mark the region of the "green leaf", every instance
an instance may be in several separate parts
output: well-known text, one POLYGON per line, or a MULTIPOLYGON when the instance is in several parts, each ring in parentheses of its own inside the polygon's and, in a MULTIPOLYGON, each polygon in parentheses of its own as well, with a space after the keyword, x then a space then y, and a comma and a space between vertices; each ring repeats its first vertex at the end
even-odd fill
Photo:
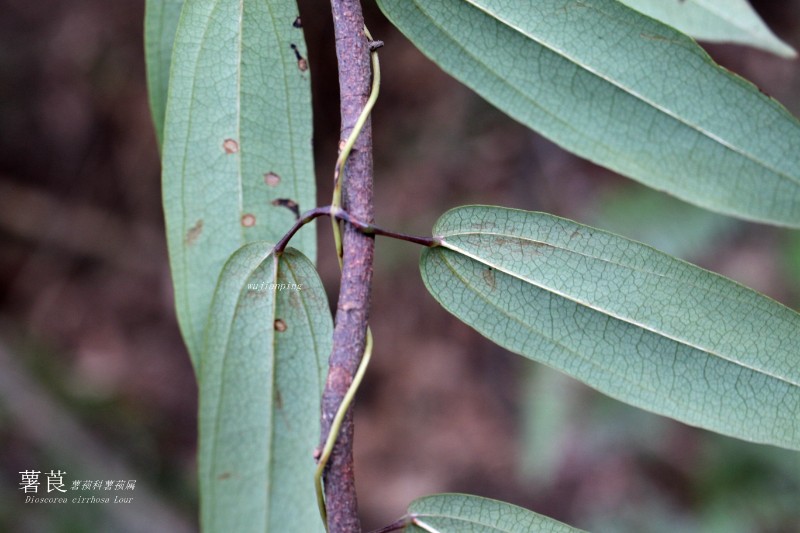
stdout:
MULTIPOLYGON (((294 0, 189 0, 185 3, 176 35, 167 108, 163 160, 163 195, 170 258, 179 323, 196 366, 204 327, 214 287, 225 260, 244 243, 263 240, 275 243, 294 223, 296 214, 272 201, 286 198, 298 204, 300 210, 314 207, 315 200, 310 89, 302 30, 294 26, 298 11, 294 0)), ((315 258, 315 233, 302 231, 292 241, 307 257, 315 258)))
POLYGON ((244 246, 231 257, 220 276, 207 329, 206 343, 200 368, 200 429, 199 470, 202 527, 206 533, 235 531, 239 533, 291 532, 304 533, 323 530, 317 507, 313 481, 315 466, 313 451, 318 442, 321 394, 326 373, 326 361, 331 349, 332 323, 325 292, 312 263, 297 250, 288 249, 276 260, 269 243, 252 243, 244 246))
POLYGON ((582 531, 557 521, 517 506, 495 500, 460 494, 438 494, 414 500, 409 507, 409 514, 425 525, 423 527, 412 525, 405 528, 406 532, 429 533, 433 531, 441 533, 528 533, 532 532, 553 533, 578 533, 582 531))
POLYGON ((800 315, 778 303, 732 281, 625 238, 546 214, 483 206, 465 206, 444 214, 433 229, 443 246, 425 251, 421 261, 421 273, 430 292, 451 313, 505 348, 554 367, 621 401, 694 425, 750 441, 800 450, 800 315))
POLYGON ((787 58, 793 58, 798 55, 793 48, 774 35, 746 0, 618 0, 634 9, 659 20, 697 39, 712 42, 723 42, 747 45, 765 50, 787 58))
POLYGON ((146 61, 148 93, 151 112, 155 128, 158 145, 160 150, 163 140, 163 128, 168 89, 170 65, 175 35, 184 0, 146 0, 144 28, 145 57, 146 61))
POLYGON ((516 2, 507 0, 378 0, 384 12, 428 57, 502 110, 572 152, 707 209, 759 221, 800 228, 800 124, 788 111, 748 82, 719 67, 692 39, 613 0, 516 2))

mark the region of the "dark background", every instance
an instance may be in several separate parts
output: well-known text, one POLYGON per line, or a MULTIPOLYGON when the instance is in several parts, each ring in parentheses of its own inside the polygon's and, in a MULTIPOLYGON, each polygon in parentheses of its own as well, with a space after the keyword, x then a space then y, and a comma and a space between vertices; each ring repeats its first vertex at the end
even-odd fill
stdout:
MULTIPOLYGON (((161 209, 158 156, 147 105, 142 46, 143 2, 124 0, 0 0, 0 493, 0 532, 189 531, 196 529, 196 386, 174 316, 161 209), (67 470, 67 479, 137 479, 133 505, 26 505, 19 484, 21 470, 67 470)), ((595 531, 643 532, 647 531, 800 532, 800 461, 796 453, 738 442, 666 420, 612 401, 561 375, 502 350, 447 315, 425 291, 417 273, 418 249, 410 244, 378 240, 372 319, 376 352, 357 404, 356 473, 365 528, 375 528, 397 519, 411 499, 434 492, 459 491, 503 499, 595 531)), ((796 308, 800 305, 800 237, 794 232, 745 223, 704 212, 656 193, 570 155, 495 110, 425 59, 366 1, 371 33, 384 41, 382 94, 375 113, 376 213, 381 226, 424 235, 445 209, 469 202, 548 211, 628 235, 732 277, 796 308)), ((325 1, 300 1, 312 71, 320 205, 327 202, 338 135, 338 96, 330 14, 325 1)), ((707 48, 726 67, 750 79, 799 114, 800 63, 742 47, 714 45, 707 48)), ((796 48, 800 43, 800 0, 753 2, 770 26, 796 48)), ((320 269, 333 302, 337 293, 337 269, 325 222, 321 228, 320 269)))

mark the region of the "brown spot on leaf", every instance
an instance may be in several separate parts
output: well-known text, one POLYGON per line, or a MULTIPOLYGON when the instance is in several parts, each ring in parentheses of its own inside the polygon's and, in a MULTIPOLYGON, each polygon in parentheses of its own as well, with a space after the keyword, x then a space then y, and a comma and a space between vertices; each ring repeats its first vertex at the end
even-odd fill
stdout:
POLYGON ((492 290, 494 290, 496 284, 495 275, 493 269, 489 268, 489 269, 483 271, 483 279, 492 290))
POLYGON ((275 405, 277 409, 282 409, 283 407, 283 401, 282 396, 280 390, 276 388, 275 391, 275 398, 274 396, 275 405))
POLYGON ((267 185, 273 187, 277 186, 281 180, 280 176, 274 172, 269 172, 264 174, 264 180, 267 185))
POLYGON ((237 141, 233 139, 225 139, 222 146, 226 154, 233 154, 239 152, 239 146, 237 141))
POLYGON ((516 237, 495 236, 492 240, 495 247, 503 247, 524 253, 529 253, 536 254, 541 253, 537 250, 550 245, 542 242, 518 238, 516 237))
POLYGON ((275 331, 280 332, 285 332, 287 329, 287 324, 281 319, 275 319, 274 323, 274 327, 275 331))
POLYGON ((232 474, 229 472, 225 472, 217 476, 217 479, 220 480, 224 480, 228 479, 232 477, 232 474))
POLYGON ((484 222, 485 221, 478 221, 471 224, 471 228, 472 230, 481 232, 486 231, 494 230, 496 225, 492 222, 488 221, 484 222))
POLYGON ((680 41, 667 37, 657 34, 642 32, 641 31, 640 36, 641 38, 652 41, 657 41, 675 44, 681 44, 680 41))
POLYGON ((241 218, 241 222, 242 226, 247 227, 251 227, 255 225, 256 221, 256 217, 252 214, 247 213, 249 214, 244 214, 241 218))
POLYGON ((202 232, 203 226, 203 219, 199 219, 187 232, 185 239, 186 245, 193 245, 197 240, 202 232))
POLYGON ((300 299, 299 292, 292 289, 289 294, 289 303, 292 308, 298 309, 301 307, 302 303, 300 299))

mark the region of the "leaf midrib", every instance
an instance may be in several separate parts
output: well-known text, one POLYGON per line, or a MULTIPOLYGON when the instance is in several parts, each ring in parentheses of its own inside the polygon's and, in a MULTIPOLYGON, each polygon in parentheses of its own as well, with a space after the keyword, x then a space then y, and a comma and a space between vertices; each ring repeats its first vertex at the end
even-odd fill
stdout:
MULTIPOLYGON (((457 269, 444 255, 439 252, 442 260, 455 277, 461 281, 472 293, 503 315, 522 326, 525 330, 541 336, 557 346, 593 367, 598 368, 603 375, 618 376, 621 381, 628 383, 633 387, 656 394, 657 390, 643 385, 643 383, 636 381, 632 381, 624 374, 618 373, 616 364, 612 369, 599 365, 592 360, 566 346, 549 335, 533 327, 512 315, 489 299, 460 274, 457 269)), ((683 409, 687 413, 693 411, 693 404, 683 401, 689 397, 682 395, 677 395, 671 394, 670 398, 674 407, 683 409)), ((568 375, 595 388, 586 378, 577 376, 571 372, 549 363, 545 363, 568 375)), ((604 390, 604 394, 623 402, 630 403, 629 399, 625 395, 604 390)), ((458 317, 458 313, 449 308, 441 299, 436 297, 448 311, 458 317)), ((684 422, 693 425, 699 424, 698 427, 703 427, 703 423, 684 419, 684 422)), ((663 411, 650 407, 642 408, 670 416, 663 411)), ((781 380, 765 373, 761 373, 771 379, 781 380)), ((736 363, 721 359, 726 363, 736 365, 736 363)), ((605 315, 608 319, 615 320, 611 315, 605 315)), ((534 360, 539 360, 532 356, 527 355, 534 360)), ((435 295, 433 291, 429 286, 429 291, 435 295)), ((693 350, 692 346, 684 345, 693 350)), ((679 344, 676 340, 668 339, 679 344)), ((434 248, 428 252, 434 252, 434 248)), ((737 390, 737 394, 742 394, 737 390)), ((754 440, 753 442, 762 442, 754 440)))
MULTIPOLYGON (((550 248, 589 259, 601 262, 634 272, 656 277, 680 283, 690 287, 705 291, 727 301, 733 302, 739 304, 746 303, 734 298, 727 294, 690 282, 676 279, 664 274, 648 270, 641 269, 605 258, 596 256, 562 246, 514 234, 509 234, 486 231, 476 231, 474 232, 461 232, 438 236, 437 238, 447 247, 455 250, 456 246, 446 241, 447 237, 454 237, 470 235, 483 235, 500 237, 519 240, 550 248)), ((704 272, 715 275, 714 273, 700 269, 704 272)), ((495 266, 488 263, 484 261, 484 263, 490 266, 495 266)), ((732 283, 739 284, 732 280, 728 280, 732 283)), ((460 248, 458 253, 464 253, 460 248)), ((778 301, 774 303, 783 306, 778 301)), ((660 253, 654 249, 651 250, 660 253)))
MULTIPOLYGON (((239 148, 236 154, 232 154, 236 157, 237 169, 237 187, 239 210, 237 218, 243 216, 244 205, 243 178, 242 162, 244 155, 244 144, 241 135, 241 126, 242 78, 243 64, 242 60, 243 54, 243 43, 244 5, 245 0, 239 0, 239 11, 237 47, 236 88, 236 93, 235 140, 238 144, 239 148)), ((240 222, 238 225, 241 238, 240 243, 248 242, 245 235, 245 228, 240 222)))
POLYGON ((619 159, 624 160, 632 167, 644 172, 638 161, 625 152, 621 152, 604 142, 602 138, 586 135, 582 129, 575 126, 572 122, 564 120, 548 108, 543 106, 531 97, 521 88, 511 82, 482 58, 477 56, 462 46, 456 36, 446 29, 414 0, 413 1, 419 12, 429 20, 431 25, 435 27, 467 55, 497 79, 503 82, 525 101, 545 114, 552 120, 560 124, 563 128, 571 131, 589 142, 602 147, 619 159))
MULTIPOLYGON (((272 368, 270 376, 269 403, 268 416, 269 420, 267 424, 268 430, 268 440, 265 453, 268 457, 266 462, 268 470, 266 474, 266 500, 263 509, 263 526, 268 529, 272 510, 270 493, 273 489, 274 458, 273 447, 275 439, 275 424, 274 419, 277 370, 278 361, 277 346, 277 337, 274 327, 274 322, 277 317, 278 295, 275 291, 272 301, 271 317, 268 318, 266 329, 271 332, 271 343, 272 347, 270 364, 272 368)), ((270 253, 272 260, 272 278, 274 283, 278 282, 281 258, 275 254, 274 247, 270 253)), ((246 287, 250 278, 245 279, 246 287)))
MULTIPOLYGON (((456 267, 448 260, 446 256, 442 255, 442 260, 453 274, 460 281, 482 300, 491 307, 495 309, 510 320, 517 323, 526 330, 539 335, 578 359, 597 369, 602 373, 617 376, 623 381, 629 383, 632 387, 639 388, 655 393, 655 389, 643 386, 643 383, 632 381, 625 375, 618 372, 617 367, 611 368, 604 367, 596 362, 591 358, 587 357, 562 343, 558 340, 518 318, 507 311, 488 298, 480 291, 474 288, 472 284, 463 276, 458 271, 456 267)), ((531 284, 542 290, 549 292, 547 289, 531 284)), ((514 276, 509 276, 518 279, 514 276)), ((471 256, 470 259, 474 260, 471 256)))
POLYGON ((747 363, 723 355, 711 349, 700 346, 686 339, 682 339, 676 335, 661 331, 655 327, 610 311, 573 296, 563 291, 553 288, 544 286, 544 285, 501 266, 495 265, 468 251, 448 243, 442 239, 442 246, 510 276, 562 297, 577 304, 595 311, 599 313, 640 328, 677 343, 716 357, 731 363, 796 387, 800 386, 800 384, 788 378, 776 375, 747 363))
MULTIPOLYGON (((472 6, 498 22, 535 42, 573 64, 615 87, 625 93, 645 103, 681 124, 695 131, 735 153, 770 171, 776 175, 793 183, 800 185, 800 178, 793 177, 781 170, 776 169, 771 163, 767 163, 747 150, 731 143, 714 133, 678 115, 654 101, 640 94, 635 90, 611 78, 605 76, 588 65, 573 57, 569 53, 554 46, 529 33, 497 15, 493 15, 488 9, 476 4, 474 0, 464 0, 472 6)), ((587 5, 585 6, 599 11, 596 6, 587 5)), ((714 69, 718 67, 711 62, 714 69)), ((418 5, 420 0, 414 0, 418 5)))

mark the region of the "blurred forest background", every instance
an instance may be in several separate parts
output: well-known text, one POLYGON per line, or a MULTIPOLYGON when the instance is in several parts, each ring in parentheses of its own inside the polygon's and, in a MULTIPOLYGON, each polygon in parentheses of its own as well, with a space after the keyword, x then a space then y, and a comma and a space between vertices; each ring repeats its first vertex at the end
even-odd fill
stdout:
MULTIPOLYGON (((185 532, 196 530, 196 386, 174 315, 161 208, 158 153, 148 112, 142 48, 143 0, 0 0, 0 532, 185 532), (23 504, 20 470, 66 470, 66 480, 136 479, 133 504, 23 504)), ((356 472, 364 526, 373 529, 399 518, 410 499, 437 491, 459 491, 503 499, 597 532, 800 532, 800 455, 734 441, 639 411, 598 395, 577 382, 504 351, 446 314, 424 290, 416 266, 419 250, 412 245, 379 239, 371 321, 377 349, 356 407, 356 472)), ((377 222, 385 227, 425 235, 445 209, 468 203, 485 203, 550 212, 632 237, 734 278, 797 309, 800 305, 800 234, 713 215, 647 189, 570 155, 498 112, 425 59, 366 1, 367 20, 373 34, 387 43, 381 54, 384 83, 374 118, 377 222)), ((338 135, 338 87, 329 7, 324 0, 300 1, 309 49, 315 108, 315 143, 320 203, 327 203, 338 135)), ((706 47, 723 66, 743 75, 800 115, 800 63, 742 47, 718 45, 706 47)), ((760 1, 753 5, 779 36, 800 48, 800 1, 760 1)), ((325 221, 320 230, 320 270, 334 304, 338 272, 325 221)))

